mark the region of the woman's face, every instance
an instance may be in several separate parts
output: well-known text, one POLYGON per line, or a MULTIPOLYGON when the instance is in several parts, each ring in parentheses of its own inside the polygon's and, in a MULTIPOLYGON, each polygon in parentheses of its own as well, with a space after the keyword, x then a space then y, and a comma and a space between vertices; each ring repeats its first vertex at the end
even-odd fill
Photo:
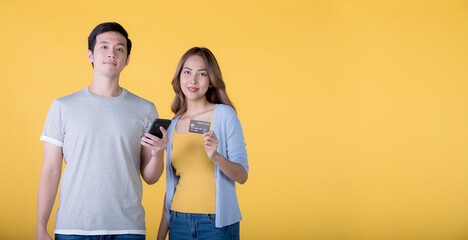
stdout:
POLYGON ((210 85, 208 74, 206 66, 204 59, 200 56, 196 55, 191 55, 185 62, 182 69, 180 76, 180 86, 187 100, 191 100, 194 101, 202 99, 206 99, 205 95, 210 85))

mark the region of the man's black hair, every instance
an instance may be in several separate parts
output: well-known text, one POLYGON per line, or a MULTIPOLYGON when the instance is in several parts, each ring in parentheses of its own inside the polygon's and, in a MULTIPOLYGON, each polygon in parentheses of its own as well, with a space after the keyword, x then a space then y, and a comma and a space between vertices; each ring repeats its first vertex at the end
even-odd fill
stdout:
POLYGON ((121 34, 126 38, 127 42, 127 57, 130 55, 132 44, 131 40, 128 38, 128 34, 126 30, 118 23, 114 22, 106 22, 98 25, 94 28, 88 38, 88 49, 92 52, 94 53, 94 49, 96 41, 96 36, 99 34, 106 32, 112 31, 117 32, 121 34))

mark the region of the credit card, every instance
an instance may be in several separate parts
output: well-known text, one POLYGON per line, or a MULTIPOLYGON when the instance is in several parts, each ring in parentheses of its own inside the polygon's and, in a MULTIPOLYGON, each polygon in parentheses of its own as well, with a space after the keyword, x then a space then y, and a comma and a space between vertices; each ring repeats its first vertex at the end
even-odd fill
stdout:
POLYGON ((200 121, 196 120, 192 120, 190 121, 189 132, 202 134, 210 130, 210 122, 200 121))

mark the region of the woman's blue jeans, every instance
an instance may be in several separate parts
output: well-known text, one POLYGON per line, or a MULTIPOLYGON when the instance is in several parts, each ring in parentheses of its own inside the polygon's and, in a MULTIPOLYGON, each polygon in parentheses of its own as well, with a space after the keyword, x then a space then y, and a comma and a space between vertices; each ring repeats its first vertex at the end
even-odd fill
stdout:
POLYGON ((215 228, 215 214, 196 214, 176 212, 171 210, 170 213, 170 218, 168 223, 169 227, 169 240, 190 240, 194 239, 201 240, 239 240, 239 222, 235 223, 231 225, 220 228, 215 228))

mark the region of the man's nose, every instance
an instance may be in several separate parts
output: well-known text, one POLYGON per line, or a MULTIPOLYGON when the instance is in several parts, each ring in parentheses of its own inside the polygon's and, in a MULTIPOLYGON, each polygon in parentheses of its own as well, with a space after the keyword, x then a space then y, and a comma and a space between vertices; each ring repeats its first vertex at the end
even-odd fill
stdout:
POLYGON ((115 53, 113 49, 110 49, 107 54, 108 56, 108 58, 115 58, 115 53))

